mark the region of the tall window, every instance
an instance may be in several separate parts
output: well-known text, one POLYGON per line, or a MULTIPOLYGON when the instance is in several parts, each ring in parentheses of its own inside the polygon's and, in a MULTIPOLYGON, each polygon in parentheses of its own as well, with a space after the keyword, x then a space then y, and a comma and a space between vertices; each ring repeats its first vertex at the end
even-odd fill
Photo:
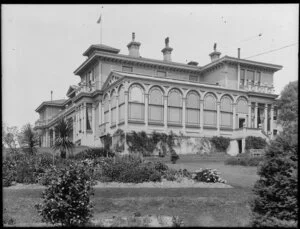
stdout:
POLYGON ((133 72, 133 67, 129 66, 122 66, 122 71, 125 72, 133 72))
POLYGON ((120 122, 124 121, 125 117, 125 90, 124 86, 121 86, 119 90, 119 97, 118 95, 119 102, 119 122, 120 122))
POLYGON ((164 107, 163 98, 163 94, 160 88, 156 87, 152 88, 149 94, 149 121, 159 122, 163 122, 164 116, 164 107))
POLYGON ((186 105, 186 124, 195 125, 199 125, 200 123, 200 96, 195 92, 189 92, 187 96, 186 105))
POLYGON ((248 114, 248 106, 247 101, 246 99, 242 97, 241 99, 240 97, 237 103, 237 113, 238 113, 248 114))
POLYGON ((116 123, 116 91, 114 90, 111 95, 111 102, 110 100, 111 106, 111 125, 115 125, 116 123))
POLYGON ((157 76, 162 77, 166 77, 167 73, 166 75, 166 71, 157 71, 157 76))
POLYGON ((258 85, 261 85, 261 72, 257 72, 257 77, 258 85))
POLYGON ((108 96, 107 94, 104 98, 104 123, 110 122, 109 121, 109 103, 108 96))
POLYGON ((240 74, 240 81, 241 85, 244 85, 245 79, 245 70, 243 69, 241 69, 240 74))
POLYGON ((92 130, 92 104, 87 104, 86 107, 86 129, 88 130, 92 130))
POLYGON ((169 123, 180 124, 182 123, 182 96, 180 91, 176 89, 173 89, 169 92, 168 97, 168 121, 169 123))
POLYGON ((221 127, 230 128, 232 128, 233 118, 232 100, 229 96, 223 96, 221 100, 220 108, 221 116, 221 127))
POLYGON ((144 119, 144 91, 142 87, 136 84, 134 85, 132 85, 129 90, 129 119, 134 120, 143 121, 144 119))
POLYGON ((206 95, 204 99, 204 124, 205 126, 216 127, 217 125, 217 102, 216 98, 212 93, 211 95, 210 93, 206 95))
POLYGON ((247 73, 247 77, 249 81, 250 79, 250 84, 253 85, 254 85, 255 77, 255 72, 253 71, 248 70, 247 73))

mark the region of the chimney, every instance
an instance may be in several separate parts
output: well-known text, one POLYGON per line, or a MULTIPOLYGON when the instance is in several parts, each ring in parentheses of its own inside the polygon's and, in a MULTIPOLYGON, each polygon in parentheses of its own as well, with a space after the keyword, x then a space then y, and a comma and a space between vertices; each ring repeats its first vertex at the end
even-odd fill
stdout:
POLYGON ((238 59, 240 59, 240 48, 238 48, 238 59))
POLYGON ((51 89, 51 100, 52 102, 52 97, 53 91, 51 89))
POLYGON ((165 40, 165 47, 166 48, 162 49, 163 55, 163 60, 166 61, 172 61, 171 58, 171 53, 173 49, 170 47, 169 46, 169 38, 168 36, 165 40))
POLYGON ((188 62, 188 66, 189 65, 197 66, 198 64, 199 63, 195 61, 192 61, 188 62))
POLYGON ((214 43, 214 51, 208 55, 211 57, 211 62, 213 62, 217 60, 217 58, 218 60, 221 54, 221 52, 219 52, 216 50, 217 44, 218 43, 214 43))
POLYGON ((132 36, 132 41, 127 45, 129 52, 129 56, 136 57, 140 57, 139 50, 139 48, 141 44, 140 42, 136 42, 135 39, 135 34, 133 31, 132 36))

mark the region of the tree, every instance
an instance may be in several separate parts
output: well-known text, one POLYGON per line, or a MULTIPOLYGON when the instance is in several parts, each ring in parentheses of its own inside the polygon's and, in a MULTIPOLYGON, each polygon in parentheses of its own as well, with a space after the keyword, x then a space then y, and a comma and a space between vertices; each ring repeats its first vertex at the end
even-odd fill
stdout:
POLYGON ((10 152, 13 153, 17 152, 18 140, 17 138, 19 133, 18 128, 15 126, 9 127, 4 124, 2 124, 2 146, 5 147, 9 148, 10 152))
POLYGON ((57 134, 57 136, 52 147, 53 150, 59 150, 61 158, 66 158, 66 153, 68 152, 72 152, 73 148, 74 148, 74 144, 69 138, 69 137, 72 132, 73 131, 71 122, 69 121, 65 121, 64 118, 61 118, 58 122, 57 126, 55 126, 55 131, 57 134))
POLYGON ((278 107, 281 111, 278 117, 280 123, 282 124, 283 130, 270 144, 267 148, 264 159, 258 170, 259 179, 254 186, 254 190, 255 197, 252 206, 252 211, 253 215, 252 222, 252 226, 287 226, 285 227, 296 226, 298 217, 297 189, 298 181, 297 173, 298 169, 298 113, 298 87, 297 81, 288 84, 281 93, 281 98, 278 102, 278 107))
POLYGON ((39 144, 39 137, 37 132, 33 130, 33 128, 31 124, 29 123, 25 125, 22 128, 20 135, 20 143, 22 148, 26 150, 32 155, 36 153, 36 146, 40 145, 39 144))

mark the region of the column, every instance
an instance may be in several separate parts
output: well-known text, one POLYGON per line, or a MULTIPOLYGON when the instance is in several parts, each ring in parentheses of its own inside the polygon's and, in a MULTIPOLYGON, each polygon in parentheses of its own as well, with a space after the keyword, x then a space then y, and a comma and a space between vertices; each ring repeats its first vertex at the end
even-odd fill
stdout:
POLYGON ((168 118, 167 111, 168 111, 167 108, 168 110, 167 104, 167 100, 168 96, 164 96, 164 127, 166 132, 167 130, 167 116, 168 118))
POLYGON ((86 103, 84 103, 83 108, 83 114, 84 120, 83 125, 84 133, 86 133, 87 127, 86 129, 86 124, 87 116, 86 118, 87 112, 86 111, 87 107, 86 103))
POLYGON ((47 128, 45 131, 45 145, 46 147, 50 147, 49 138, 49 131, 47 128))
POLYGON ((55 142, 55 126, 53 129, 53 146, 55 142))
POLYGON ((117 95, 116 98, 116 127, 118 127, 119 121, 119 95, 117 95))
POLYGON ((238 64, 237 69, 237 78, 238 76, 237 83, 237 89, 241 88, 240 87, 240 64, 238 64))
POLYGON ((75 143, 76 133, 76 123, 75 119, 76 121, 75 115, 75 113, 73 117, 72 116, 73 124, 73 143, 75 143))
POLYGON ((233 127, 232 125, 234 131, 236 128, 236 103, 234 103, 232 104, 233 110, 233 118, 232 116, 233 120, 233 127))
POLYGON ((204 100, 202 100, 204 99, 200 100, 200 132, 203 132, 203 127, 204 121, 203 123, 204 117, 204 100))
POLYGON ((255 115, 254 128, 258 128, 258 123, 257 125, 258 117, 258 104, 259 103, 255 102, 255 112, 254 110, 255 115))
POLYGON ((92 104, 92 129, 94 136, 96 132, 95 114, 95 106, 96 105, 92 104))
POLYGON ((99 101, 98 108, 98 122, 100 126, 103 122, 102 121, 102 103, 103 102, 99 101))
POLYGON ((271 118, 270 121, 270 130, 272 134, 271 135, 273 138, 273 127, 274 129, 273 125, 274 119, 273 121, 274 115, 274 106, 272 103, 270 113, 271 118))
POLYGON ((83 111, 84 113, 83 103, 80 107, 80 111, 81 123, 81 133, 84 133, 84 116, 83 111))
POLYGON ((244 72, 245 70, 244 75, 244 88, 246 88, 248 80, 247 77, 247 71, 245 68, 244 72))
POLYGON ((145 94, 145 115, 144 113, 145 124, 146 130, 148 127, 148 117, 149 103, 149 94, 145 94))
POLYGON ((128 102, 128 98, 129 94, 128 91, 126 91, 124 92, 125 98, 125 110, 124 108, 125 112, 125 118, 124 116, 125 120, 125 128, 127 131, 128 125, 128 107, 129 103, 128 102))
POLYGON ((267 132, 267 128, 268 114, 268 104, 265 104, 264 113, 264 131, 267 132))
POLYGON ((108 100, 108 104, 109 108, 108 106, 109 110, 109 120, 108 118, 109 122, 109 129, 111 127, 112 123, 111 114, 112 116, 111 107, 111 99, 108 100))
POLYGON ((182 98, 182 128, 184 134, 186 130, 186 98, 182 98))
POLYGON ((217 132, 219 136, 220 133, 220 103, 218 100, 217 105, 217 132))
POLYGON ((248 128, 251 128, 251 102, 249 102, 248 105, 248 128))

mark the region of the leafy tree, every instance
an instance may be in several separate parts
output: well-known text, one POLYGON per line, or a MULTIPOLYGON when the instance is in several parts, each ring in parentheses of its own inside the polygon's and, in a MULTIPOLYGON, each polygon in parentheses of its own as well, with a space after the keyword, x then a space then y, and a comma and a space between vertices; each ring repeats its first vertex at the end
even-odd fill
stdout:
POLYGON ((66 121, 62 118, 61 118, 58 123, 56 127, 55 125, 55 131, 57 134, 57 136, 54 143, 52 147, 53 150, 59 150, 60 152, 61 158, 66 158, 66 153, 68 152, 72 152, 73 148, 74 148, 74 144, 69 138, 73 130, 72 129, 72 125, 70 121, 66 121))
POLYGON ((281 93, 281 98, 277 105, 281 111, 278 118, 283 127, 283 131, 273 140, 267 148, 264 159, 258 171, 260 178, 255 184, 254 189, 255 198, 252 204, 252 213, 253 211, 252 225, 257 227, 266 226, 284 226, 288 227, 292 225, 296 225, 298 220, 298 214, 297 191, 298 179, 297 175, 298 167, 298 113, 298 90, 297 81, 288 84, 281 93))
POLYGON ((21 131, 20 136, 20 143, 22 148, 26 150, 32 155, 36 153, 36 146, 40 145, 39 144, 39 137, 37 132, 33 130, 33 129, 32 125, 28 123, 29 124, 24 125, 21 131))
POLYGON ((10 152, 12 153, 16 153, 17 151, 18 142, 18 138, 17 138, 19 133, 18 128, 15 126, 9 127, 4 124, 2 124, 2 146, 5 147, 9 148, 10 152))

